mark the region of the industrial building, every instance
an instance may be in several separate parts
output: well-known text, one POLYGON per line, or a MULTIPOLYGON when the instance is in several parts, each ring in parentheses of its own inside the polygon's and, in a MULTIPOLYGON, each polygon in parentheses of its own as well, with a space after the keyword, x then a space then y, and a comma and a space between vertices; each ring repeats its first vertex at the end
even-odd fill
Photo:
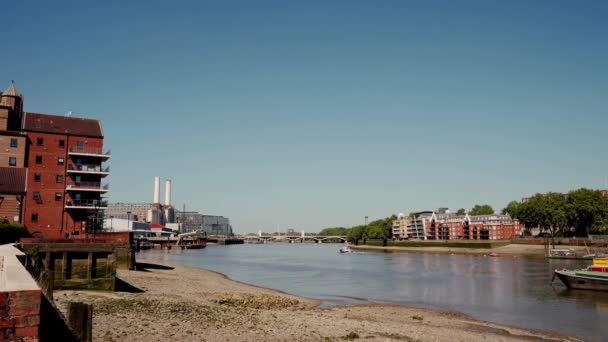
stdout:
POLYGON ((165 199, 164 204, 160 204, 160 177, 155 177, 154 184, 153 203, 110 203, 105 211, 105 221, 110 223, 104 225, 104 229, 111 230, 112 226, 111 222, 116 219, 162 226, 173 231, 185 232, 200 231, 204 232, 208 235, 221 235, 232 236, 233 234, 228 218, 221 216, 205 215, 195 211, 180 211, 175 209, 171 203, 171 180, 165 180, 165 199))

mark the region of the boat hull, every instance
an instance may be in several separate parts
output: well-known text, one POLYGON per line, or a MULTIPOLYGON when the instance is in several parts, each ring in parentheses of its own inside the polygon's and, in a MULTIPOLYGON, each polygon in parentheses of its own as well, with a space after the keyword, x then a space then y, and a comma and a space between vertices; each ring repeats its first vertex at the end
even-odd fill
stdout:
POLYGON ((556 270, 555 274, 562 282, 566 287, 574 289, 596 290, 599 291, 608 291, 608 279, 601 279, 576 275, 574 272, 556 270))

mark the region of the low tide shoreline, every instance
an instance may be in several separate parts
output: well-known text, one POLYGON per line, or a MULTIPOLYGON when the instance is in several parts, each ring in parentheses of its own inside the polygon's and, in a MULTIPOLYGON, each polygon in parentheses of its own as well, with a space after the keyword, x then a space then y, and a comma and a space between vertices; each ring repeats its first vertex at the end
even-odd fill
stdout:
MULTIPOLYGON (((480 255, 487 255, 491 253, 495 253, 502 256, 545 258, 545 247, 541 245, 509 244, 509 245, 493 248, 469 248, 447 247, 405 247, 358 245, 349 245, 350 248, 354 250, 383 252, 420 253, 445 254, 480 255)), ((568 248, 573 248, 578 252, 585 252, 584 247, 576 246, 568 246, 568 248)))
POLYGON ((396 341, 504 341, 528 340, 551 341, 580 341, 575 337, 557 333, 525 329, 475 320, 463 314, 394 304, 378 304, 319 308, 320 301, 291 295, 283 292, 255 286, 233 280, 223 274, 199 268, 142 264, 141 271, 119 271, 119 279, 144 292, 55 291, 55 302, 63 310, 70 301, 90 302, 94 307, 93 331, 94 341, 164 341, 168 340, 191 341, 331 341, 354 340, 396 341))

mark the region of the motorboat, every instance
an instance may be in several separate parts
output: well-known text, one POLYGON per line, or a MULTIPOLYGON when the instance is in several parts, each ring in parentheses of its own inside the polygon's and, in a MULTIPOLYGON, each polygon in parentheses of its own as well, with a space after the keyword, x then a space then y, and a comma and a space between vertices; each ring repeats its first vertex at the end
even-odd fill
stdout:
POLYGON ((497 257, 499 256, 498 253, 492 252, 487 255, 490 257, 497 257))
POLYGON ((584 269, 576 270, 569 270, 565 269, 561 270, 555 270, 554 277, 557 276, 567 288, 580 289, 595 290, 608 291, 608 259, 604 258, 597 258, 599 259, 594 259, 593 264, 584 269))
POLYGON ((345 247, 341 247, 339 250, 340 253, 350 253, 354 252, 347 246, 343 246, 345 247))

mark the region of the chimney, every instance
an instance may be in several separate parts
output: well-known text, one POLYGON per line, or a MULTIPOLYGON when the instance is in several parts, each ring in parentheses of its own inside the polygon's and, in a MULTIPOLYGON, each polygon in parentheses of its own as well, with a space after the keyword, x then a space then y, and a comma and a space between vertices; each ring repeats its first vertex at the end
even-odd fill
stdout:
POLYGON ((165 206, 170 206, 171 204, 171 180, 166 180, 165 185, 165 206))
POLYGON ((158 176, 155 177, 154 190, 154 199, 153 204, 160 204, 160 177, 158 176))

